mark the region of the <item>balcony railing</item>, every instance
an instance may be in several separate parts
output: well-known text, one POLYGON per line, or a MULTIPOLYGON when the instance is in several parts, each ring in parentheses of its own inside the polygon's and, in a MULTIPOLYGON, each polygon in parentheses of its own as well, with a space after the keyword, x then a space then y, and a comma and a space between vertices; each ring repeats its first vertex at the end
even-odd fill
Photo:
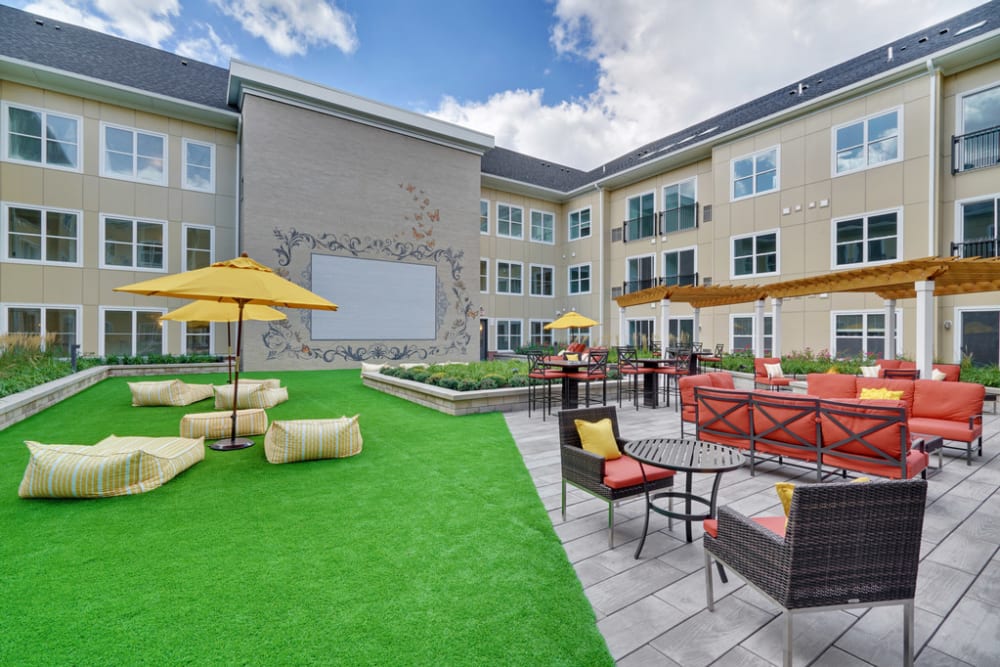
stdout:
POLYGON ((648 214, 623 222, 623 242, 633 241, 654 236, 657 234, 658 220, 658 213, 648 214))
POLYGON ((642 279, 622 282, 622 293, 627 294, 658 286, 694 286, 698 285, 698 273, 654 278, 642 279))
POLYGON ((951 243, 951 255, 962 258, 977 257, 995 257, 1000 256, 998 252, 998 239, 994 238, 987 238, 985 239, 978 239, 961 242, 955 242, 951 243))
POLYGON ((952 136, 952 153, 953 157, 952 174, 975 169, 993 166, 1000 164, 1000 126, 994 127, 958 136, 952 136))

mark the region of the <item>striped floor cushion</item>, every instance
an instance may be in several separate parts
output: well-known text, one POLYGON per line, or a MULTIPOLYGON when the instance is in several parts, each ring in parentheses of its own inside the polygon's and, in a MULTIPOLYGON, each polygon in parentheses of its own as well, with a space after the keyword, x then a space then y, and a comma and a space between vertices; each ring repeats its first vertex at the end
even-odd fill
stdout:
MULTIPOLYGON (((180 436, 185 437, 202 437, 210 439, 217 439, 230 436, 232 428, 232 411, 217 411, 219 412, 195 413, 185 415, 180 421, 180 436)), ((246 409, 237 411, 237 436, 257 435, 265 433, 268 425, 266 412, 262 409, 246 409)))
POLYGON ((110 436, 94 446, 46 444, 29 441, 25 443, 30 453, 30 459, 18 491, 21 498, 96 498, 143 493, 157 488, 205 458, 203 438, 194 439, 171 437, 124 437, 110 436))
MULTIPOLYGON (((250 384, 246 386, 240 381, 238 392, 238 409, 253 408, 270 408, 289 399, 286 387, 271 387, 265 384, 250 384)), ((233 409, 233 385, 228 385, 214 386, 215 400, 215 408, 218 410, 233 409)))
POLYGON ((190 384, 176 380, 131 382, 128 383, 131 393, 133 406, 184 406, 211 397, 213 393, 213 386, 209 384, 190 384))
POLYGON ((335 419, 298 420, 277 420, 272 423, 265 437, 265 454, 268 462, 276 464, 330 458, 343 458, 355 455, 361 452, 363 443, 358 422, 358 416, 335 419))

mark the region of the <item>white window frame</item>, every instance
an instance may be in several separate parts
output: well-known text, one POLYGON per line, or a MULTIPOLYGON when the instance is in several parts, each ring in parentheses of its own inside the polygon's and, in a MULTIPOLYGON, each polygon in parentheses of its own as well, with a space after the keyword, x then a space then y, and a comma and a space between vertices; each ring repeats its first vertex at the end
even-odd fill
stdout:
POLYGON ((99 267, 103 269, 159 273, 166 273, 169 265, 168 244, 168 221, 140 218, 122 215, 100 214, 99 243, 99 267), (132 244, 133 250, 133 260, 131 266, 114 265, 106 263, 106 220, 111 219, 133 222, 133 230, 132 244), (162 250, 163 260, 161 268, 136 266, 138 257, 137 236, 137 227, 139 222, 150 224, 159 224, 162 229, 162 250))
MULTIPOLYGON (((496 237, 523 240, 524 236, 524 209, 523 207, 503 202, 497 202, 496 211, 496 237), (501 233, 501 220, 500 207, 508 207, 508 214, 515 210, 520 211, 520 233, 517 235, 501 233)), ((509 216, 507 219, 508 227, 510 227, 514 224, 509 216)))
POLYGON ((736 157, 730 160, 729 181, 729 191, 730 201, 736 201, 748 199, 761 195, 780 191, 781 152, 779 144, 764 149, 736 157), (756 162, 757 158, 773 151, 775 155, 775 174, 774 187, 769 190, 757 191, 756 179, 759 174, 756 169, 756 162), (737 197, 735 191, 735 166, 737 161, 752 159, 754 164, 751 176, 753 187, 751 193, 737 197))
POLYGON ((480 293, 485 294, 489 294, 490 276, 490 258, 480 257, 480 293), (486 290, 482 289, 484 276, 485 278, 486 290), (485 274, 484 271, 484 266, 485 268, 485 274))
POLYGON ((215 193, 216 183, 216 145, 213 143, 194 140, 195 139, 182 138, 181 169, 181 174, 182 188, 187 190, 210 193, 215 193), (188 169, 189 165, 188 156, 188 148, 191 146, 196 146, 208 148, 210 153, 209 178, 209 185, 201 187, 196 185, 188 180, 188 169))
POLYGON ((494 328, 495 334, 496 350, 502 352, 513 352, 516 348, 509 345, 510 333, 509 328, 505 336, 507 339, 508 347, 500 347, 501 330, 501 324, 510 325, 516 323, 519 328, 519 347, 524 347, 524 331, 523 320, 514 318, 499 318, 495 320, 494 328))
POLYGON ((966 242, 964 227, 964 207, 970 204, 983 203, 990 201, 994 202, 995 211, 995 232, 1000 236, 1000 192, 991 194, 987 194, 960 199, 955 201, 954 207, 953 226, 954 230, 952 236, 957 242, 962 243, 966 242))
MULTIPOLYGON (((829 329, 830 333, 829 346, 831 357, 835 359, 839 358, 839 351, 837 347, 837 331, 836 322, 838 316, 847 315, 864 315, 864 320, 862 340, 862 352, 867 354, 867 316, 874 314, 885 314, 886 310, 882 309, 847 309, 830 311, 829 329)), ((894 311, 895 319, 895 356, 899 357, 903 353, 902 338, 902 330, 903 316, 902 309, 896 307, 894 311)))
POLYGON ((533 264, 529 264, 529 274, 528 278, 529 288, 528 292, 530 296, 535 297, 554 298, 555 294, 555 266, 551 265, 533 264), (551 293, 547 294, 534 292, 533 270, 536 269, 548 270, 550 277, 550 281, 551 293))
POLYGON ((567 219, 567 241, 573 241, 591 237, 593 232, 593 220, 592 207, 588 206, 569 212, 567 219), (588 219, 586 224, 587 228, 587 233, 583 235, 580 231, 583 225, 582 218, 584 212, 587 213, 588 219), (575 214, 577 217, 577 223, 574 227, 572 220, 575 214), (574 228, 577 230, 577 236, 572 235, 574 228))
MULTIPOLYGON (((539 332, 540 342, 536 345, 544 346, 554 346, 554 334, 553 330, 545 330, 544 326, 552 322, 552 319, 528 319, 528 336, 527 345, 535 345, 533 329, 537 326, 539 332)), ((523 337, 522 339, 522 345, 524 345, 523 337)))
POLYGON ((0 120, 0 131, 2 135, 0 139, 0 156, 3 160, 11 163, 28 165, 79 173, 83 171, 83 120, 80 116, 17 103, 13 103, 4 101, 0 107, 2 111, 2 120, 0 120), (15 158, 9 156, 10 145, 9 138, 10 131, 9 122, 9 108, 13 108, 42 114, 43 133, 47 125, 47 120, 50 115, 74 121, 77 127, 77 136, 75 162, 75 166, 71 167, 48 162, 45 146, 46 136, 40 138, 42 143, 41 160, 37 162, 15 158))
POLYGON ((555 213, 539 209, 530 209, 529 214, 529 222, 530 230, 529 237, 531 242, 549 245, 554 245, 555 241, 555 213), (536 238, 536 229, 535 220, 536 214, 540 218, 541 225, 539 228, 542 233, 542 238, 536 238), (546 218, 550 224, 550 240, 545 240, 544 237, 546 218))
POLYGON ((623 230, 623 240, 627 243, 633 243, 656 237, 659 231, 657 228, 657 218, 656 189, 639 193, 625 198, 625 221, 630 222, 637 218, 628 218, 631 200, 640 199, 648 196, 652 196, 652 213, 650 214, 653 218, 652 225, 652 233, 649 235, 641 236, 634 239, 629 238, 627 228, 623 230))
POLYGON ((955 135, 962 135, 967 133, 965 128, 966 122, 965 123, 964 102, 965 98, 979 94, 995 88, 1000 88, 1000 80, 998 80, 955 95, 956 99, 955 122, 956 124, 955 135))
POLYGON ((181 238, 182 247, 181 252, 182 271, 187 271, 192 269, 188 265, 188 231, 191 229, 198 229, 210 231, 210 247, 209 251, 210 255, 209 264, 216 262, 215 249, 215 227, 210 225, 204 225, 192 223, 182 223, 181 238))
MULTIPOLYGON (((129 356, 137 356, 137 332, 136 327, 137 314, 143 312, 152 312, 164 314, 168 311, 164 308, 149 307, 141 308, 99 306, 99 319, 98 356, 108 356, 105 349, 106 323, 106 313, 111 312, 128 312, 132 314, 131 342, 131 352, 129 356)), ((161 349, 159 354, 165 354, 168 347, 168 339, 167 328, 163 326, 161 336, 161 349)))
POLYGON ((625 329, 627 340, 624 344, 633 345, 638 348, 652 349, 652 344, 657 335, 657 318, 653 317, 630 317, 626 318, 625 329), (634 336, 632 334, 634 326, 640 323, 649 327, 650 334, 645 341, 637 340, 633 340, 634 336))
MULTIPOLYGON (((188 352, 188 322, 181 322, 181 354, 196 354, 193 352, 188 352)), ((215 323, 211 322, 207 322, 209 329, 209 351, 204 354, 215 355, 215 323)))
POLYGON ((648 260, 651 274, 649 280, 651 281, 650 286, 656 285, 658 265, 655 253, 642 253, 644 254, 632 255, 625 258, 625 265, 624 269, 625 283, 629 283, 633 282, 631 278, 631 266, 633 262, 639 262, 643 260, 648 260))
POLYGON ((775 228, 747 234, 735 235, 730 238, 729 268, 731 280, 745 279, 779 275, 781 272, 781 247, 780 228, 775 228), (735 270, 735 245, 736 241, 748 238, 755 238, 771 234, 775 234, 775 270, 771 272, 756 272, 756 259, 758 255, 755 250, 754 256, 754 271, 747 274, 737 274, 735 270))
POLYGON ((480 235, 490 235, 490 220, 489 213, 490 209, 489 200, 485 199, 480 199, 480 235), (483 224, 485 221, 485 229, 483 229, 483 224))
POLYGON ((146 184, 164 186, 168 185, 169 169, 169 137, 164 134, 132 127, 103 122, 100 125, 100 172, 102 177, 146 184), (132 147, 132 167, 131 176, 110 172, 107 162, 107 145, 106 136, 109 129, 131 132, 133 136, 132 147), (163 144, 162 169, 161 177, 156 180, 140 177, 138 169, 138 138, 140 134, 162 139, 163 144))
MULTIPOLYGON (((955 307, 953 313, 952 318, 954 323, 953 348, 952 359, 961 360, 963 356, 962 344, 964 336, 962 315, 965 313, 980 312, 994 313, 1000 311, 1000 308, 994 305, 987 305, 985 306, 967 306, 955 307)), ((901 337, 897 332, 897 342, 901 337)), ((976 361, 974 357, 973 364, 976 361)))
MULTIPOLYGON (((524 266, 523 262, 520 262, 508 260, 501 260, 497 260, 495 293, 499 295, 509 295, 518 296, 524 294, 524 283, 525 279, 523 270, 524 266), (500 289, 500 264, 505 264, 509 266, 516 266, 520 268, 520 290, 516 292, 512 291, 504 291, 500 289)), ((508 275, 508 281, 511 279, 508 275)))
POLYGON ((14 309, 41 309, 41 330, 39 334, 42 338, 42 346, 44 350, 45 337, 48 333, 46 326, 46 311, 50 309, 55 310, 70 310, 75 312, 75 335, 76 344, 82 344, 82 306, 78 304, 59 304, 49 303, 45 304, 35 303, 3 303, 0 312, 0 336, 10 333, 8 325, 9 319, 9 310, 14 309))
POLYGON ((868 266, 876 266, 896 262, 902 259, 904 221, 903 220, 903 208, 894 208, 880 211, 876 211, 836 218, 831 220, 830 230, 831 236, 831 269, 835 270, 847 268, 856 268, 868 266), (869 235, 868 231, 870 217, 895 213, 897 218, 896 223, 897 232, 896 237, 897 257, 883 260, 871 261, 867 259, 869 235), (860 262, 841 264, 837 264, 837 252, 839 245, 837 239, 837 227, 839 223, 851 221, 862 218, 864 227, 863 237, 861 241, 865 258, 860 262))
MULTIPOLYGON (((667 269, 667 255, 691 252, 693 257, 692 264, 693 262, 695 281, 694 285, 697 285, 698 249, 698 245, 690 245, 681 247, 673 248, 663 251, 661 255, 661 270, 660 275, 662 283, 665 285, 668 278, 667 269)), ((678 280, 678 285, 681 283, 678 280)))
MULTIPOLYGON (((754 313, 731 313, 729 316, 729 322, 728 349, 732 352, 740 352, 744 348, 736 348, 734 341, 735 337, 734 320, 738 318, 746 318, 750 320, 751 324, 751 342, 753 339, 753 328, 756 322, 756 317, 754 313)), ((763 338, 765 355, 769 351, 766 342, 766 325, 767 321, 772 321, 771 350, 773 353, 773 334, 774 330, 773 321, 773 315, 765 312, 764 317, 765 334, 763 338)), ((752 353, 752 341, 750 350, 752 353)))
MULTIPOLYGON (((848 174, 856 173, 898 162, 903 161, 903 106, 898 106, 880 111, 836 126, 831 129, 831 176, 836 177, 848 174), (876 118, 884 116, 894 112, 896 116, 896 130, 897 154, 895 158, 869 165, 869 148, 873 142, 869 137, 869 122, 876 118), (837 131, 858 124, 862 125, 862 149, 863 163, 860 167, 838 171, 837 131)), ((884 141, 883 138, 876 141, 884 141)))
POLYGON ((0 222, 0 262, 22 264, 79 267, 83 266, 83 224, 84 218, 82 210, 77 210, 31 205, 14 202, 3 202, 0 206, 0 214, 2 218, 0 222), (9 217, 11 208, 18 209, 29 209, 42 213, 41 248, 43 258, 37 259, 9 258, 9 217), (76 233, 76 261, 70 262, 51 260, 44 256, 47 250, 46 245, 47 236, 45 226, 45 214, 50 213, 74 214, 77 218, 76 233))
MULTIPOLYGON (((664 185, 661 193, 663 213, 661 217, 661 223, 663 228, 660 231, 661 235, 671 234, 696 229, 698 228, 698 190, 697 177, 692 177, 664 185), (679 188, 683 185, 689 183, 693 183, 694 195, 694 200, 693 204, 694 210, 693 224, 689 227, 678 228, 677 230, 669 231, 666 229, 667 199, 667 192, 668 188, 679 188)), ((676 210, 681 210, 681 206, 676 210)))
MULTIPOLYGON (((586 262, 568 266, 567 269, 567 294, 572 295, 577 295, 592 294, 594 278, 592 263, 586 262), (582 268, 586 267, 588 271, 587 282, 588 280, 588 289, 585 291, 573 291, 573 270, 582 268)), ((578 277, 577 282, 581 281, 578 277)))

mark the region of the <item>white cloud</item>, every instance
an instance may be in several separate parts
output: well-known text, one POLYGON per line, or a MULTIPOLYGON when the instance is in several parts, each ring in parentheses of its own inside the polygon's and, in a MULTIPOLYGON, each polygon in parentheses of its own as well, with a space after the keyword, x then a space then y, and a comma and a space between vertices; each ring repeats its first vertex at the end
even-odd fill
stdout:
POLYGON ((211 26, 200 22, 195 24, 196 28, 204 31, 205 35, 200 37, 192 37, 178 42, 174 51, 179 55, 215 65, 224 67, 228 67, 230 60, 234 58, 239 58, 240 54, 236 46, 223 41, 211 26))
POLYGON ((181 13, 179 0, 95 0, 91 2, 84 0, 39 0, 24 7, 25 11, 89 28, 153 46, 159 47, 174 34, 173 19, 181 13))
POLYGON ((514 90, 495 93, 488 100, 461 103, 447 96, 431 115, 494 134, 498 145, 587 170, 639 146, 905 35, 976 5, 980 0, 955 0, 947 4, 929 0, 841 0, 835 3, 803 2, 796 0, 730 0, 674 1, 616 0, 613 7, 608 0, 558 0, 554 10, 556 22, 551 32, 551 43, 557 54, 588 59, 598 66, 598 81, 590 95, 554 106, 543 104, 541 91, 514 90))
POLYGON ((333 4, 322 0, 211 0, 223 13, 237 20, 245 31, 264 40, 272 51, 282 56, 305 55, 310 47, 332 45, 346 53, 353 53, 359 46, 354 22, 351 16, 333 4))

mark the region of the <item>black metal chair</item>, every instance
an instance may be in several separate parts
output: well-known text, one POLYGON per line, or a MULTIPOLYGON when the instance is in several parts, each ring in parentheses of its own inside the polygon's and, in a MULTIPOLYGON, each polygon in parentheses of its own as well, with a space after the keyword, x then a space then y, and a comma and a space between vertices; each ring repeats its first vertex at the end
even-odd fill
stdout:
POLYGON ((585 395, 585 406, 589 407, 591 402, 607 405, 607 365, 609 351, 605 348, 591 348, 588 352, 588 365, 585 371, 565 373, 562 377, 584 383, 585 395), (601 399, 591 398, 592 390, 592 383, 600 380, 602 390, 601 399))
POLYGON ((656 369, 656 372, 663 377, 664 381, 663 390, 666 405, 670 406, 670 398, 672 395, 677 397, 675 404, 675 410, 678 410, 677 405, 680 401, 679 394, 679 378, 690 374, 690 364, 692 352, 690 348, 679 348, 665 366, 656 369))
MULTIPOLYGON (((614 548, 614 506, 617 501, 637 496, 644 496, 643 478, 639 462, 623 454, 622 459, 610 462, 598 455, 584 450, 575 423, 576 418, 593 423, 605 418, 610 419, 614 436, 620 450, 628 440, 621 438, 615 406, 561 410, 558 414, 561 467, 562 471, 562 498, 561 509, 563 521, 566 517, 567 483, 608 502, 609 548, 614 548), (617 480, 621 479, 622 465, 635 467, 635 476, 622 485, 606 476, 608 463, 615 469, 617 480)), ((672 487, 674 471, 646 467, 649 492, 672 487)))
POLYGON ((704 547, 707 607, 714 612, 712 561, 725 566, 782 608, 785 621, 784 666, 791 667, 793 654, 793 615, 806 611, 820 611, 899 604, 903 606, 903 665, 913 666, 914 604, 927 485, 923 479, 860 483, 804 484, 795 488, 783 536, 764 526, 766 519, 751 519, 726 506, 719 508, 716 529, 705 528, 704 547))
POLYGON ((631 394, 637 411, 639 407, 639 397, 640 393, 639 382, 640 377, 654 373, 655 369, 641 367, 637 360, 637 350, 633 346, 617 347, 618 367, 618 405, 622 407, 622 392, 631 394))
POLYGON ((536 403, 541 402, 542 406, 543 422, 547 413, 551 414, 552 406, 555 399, 552 393, 552 380, 561 380, 566 374, 558 370, 545 367, 544 362, 544 352, 537 350, 530 350, 526 353, 529 365, 528 379, 528 414, 530 419, 532 410, 536 403), (539 396, 539 390, 544 387, 544 396, 539 396))

